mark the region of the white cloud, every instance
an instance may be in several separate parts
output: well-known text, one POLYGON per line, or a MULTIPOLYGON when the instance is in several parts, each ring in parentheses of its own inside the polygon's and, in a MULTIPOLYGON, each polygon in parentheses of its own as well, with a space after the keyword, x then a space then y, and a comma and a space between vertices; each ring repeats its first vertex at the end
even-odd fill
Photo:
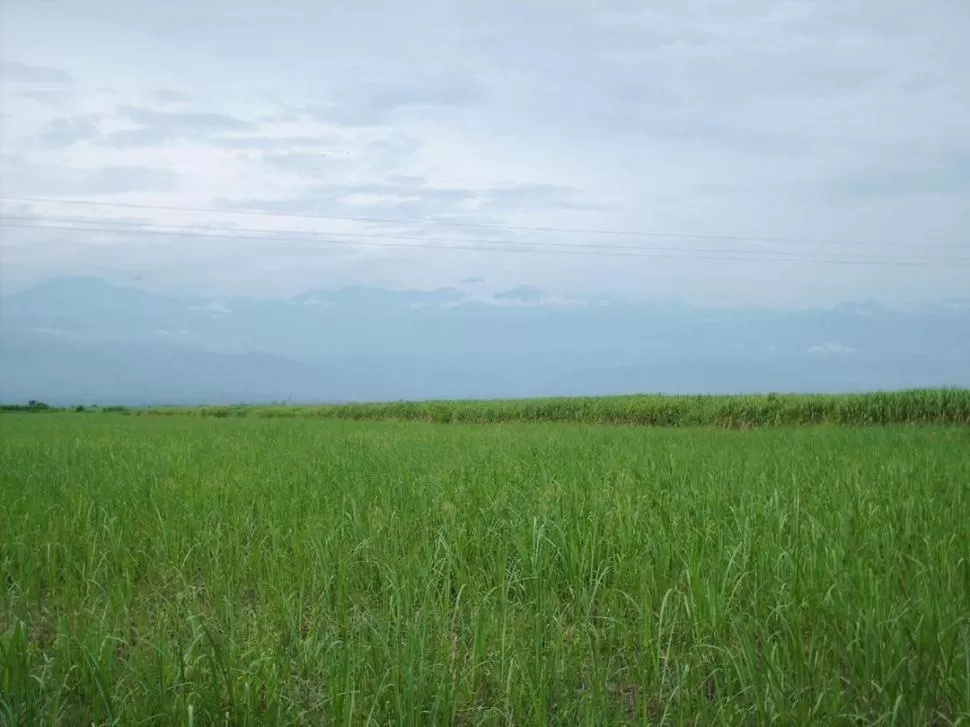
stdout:
POLYGON ((52 336, 74 338, 73 334, 65 330, 46 327, 39 327, 32 329, 33 332, 52 336))
POLYGON ((836 343, 827 343, 819 345, 813 345, 808 348, 807 351, 813 353, 834 353, 841 354, 852 353, 856 351, 855 348, 846 346, 836 343))
POLYGON ((215 294, 281 294, 351 282, 429 288, 485 277, 495 291, 530 285, 551 291, 799 306, 855 299, 901 302, 970 295, 970 136, 964 121, 970 111, 970 4, 935 2, 912 14, 901 0, 749 0, 671 4, 422 0, 408 5, 375 0, 342 9, 302 0, 281 6, 252 0, 154 3, 125 14, 105 0, 46 11, 41 3, 5 7, 0 134, 1 191, 4 196, 53 196, 186 207, 226 204, 296 214, 415 219, 419 224, 391 226, 356 222, 29 205, 27 215, 138 219, 155 222, 381 235, 356 249, 281 239, 260 242, 131 235, 106 247, 105 236, 5 228, 4 279, 21 282, 64 272, 136 271, 147 280, 215 294), (633 245, 652 250, 651 257, 490 252, 456 247, 499 248, 527 243, 633 245), (507 226, 657 231, 736 236, 735 240, 694 240, 511 230, 507 226), (439 220, 491 223, 499 229, 441 226, 439 220), (439 249, 403 246, 414 235, 439 249), (784 238, 786 242, 750 242, 746 237, 784 238), (865 242, 869 244, 819 244, 809 240, 865 242), (695 250, 683 258, 669 257, 677 249, 695 250))
POLYGON ((201 305, 194 305, 189 307, 189 310, 206 312, 210 314, 212 318, 218 320, 226 317, 232 314, 232 310, 224 304, 217 301, 211 301, 201 305))

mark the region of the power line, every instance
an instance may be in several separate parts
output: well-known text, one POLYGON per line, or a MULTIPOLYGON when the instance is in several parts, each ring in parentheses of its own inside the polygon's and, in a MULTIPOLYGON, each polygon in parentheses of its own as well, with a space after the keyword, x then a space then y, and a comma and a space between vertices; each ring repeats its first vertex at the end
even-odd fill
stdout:
MULTIPOLYGON (((453 220, 415 219, 308 214, 252 210, 228 210, 216 208, 95 201, 89 200, 43 198, 39 197, 0 197, 0 201, 54 204, 68 204, 114 208, 218 214, 228 214, 296 219, 343 221, 366 223, 407 225, 431 224, 440 226, 527 232, 537 232, 679 239, 713 240, 756 243, 785 244, 808 244, 842 246, 885 246, 882 242, 851 240, 827 240, 808 238, 796 238, 678 233, 657 231, 613 230, 543 226, 521 226, 493 223, 482 223, 453 220)), ((947 249, 964 249, 966 246, 936 243, 920 246, 947 249)))
MULTIPOLYGON (((197 225, 177 225, 104 218, 71 218, 36 216, 14 216, 6 215, 3 219, 21 222, 94 225, 121 225, 141 228, 130 232, 156 233, 188 231, 200 235, 208 233, 223 235, 227 238, 252 239, 251 235, 268 236, 275 240, 336 242, 327 238, 344 237, 395 241, 402 240, 449 243, 466 243, 478 245, 519 245, 558 248, 569 250, 586 249, 590 250, 679 253, 705 253, 754 256, 761 257, 790 257, 810 261, 824 254, 811 252, 763 251, 718 248, 648 247, 625 245, 590 243, 571 243, 498 239, 462 238, 437 239, 412 235, 390 235, 375 233, 331 232, 242 228, 225 228, 197 225), (282 238, 277 235, 286 235, 295 237, 282 238), (144 228, 164 228, 156 230, 149 230, 144 228)), ((850 258, 856 262, 879 262, 888 259, 884 257, 856 257, 850 258)))
MULTIPOLYGON (((603 257, 673 258, 687 261, 704 260, 747 262, 784 262, 908 267, 933 267, 933 263, 922 261, 839 258, 834 259, 777 257, 766 258, 752 257, 749 251, 723 251, 721 255, 706 255, 680 254, 624 251, 590 250, 577 245, 568 250, 556 249, 531 249, 523 247, 509 247, 416 243, 384 243, 361 240, 341 240, 268 236, 248 236, 191 232, 184 230, 169 231, 161 230, 127 230, 105 227, 81 227, 51 224, 10 223, 0 219, 0 226, 12 228, 41 230, 56 230, 64 232, 119 234, 123 235, 142 234, 189 238, 241 240, 272 242, 323 242, 333 245, 362 246, 389 249, 431 249, 441 251, 503 252, 554 255, 578 255, 603 257)), ((938 261, 948 265, 970 262, 970 258, 938 261)))

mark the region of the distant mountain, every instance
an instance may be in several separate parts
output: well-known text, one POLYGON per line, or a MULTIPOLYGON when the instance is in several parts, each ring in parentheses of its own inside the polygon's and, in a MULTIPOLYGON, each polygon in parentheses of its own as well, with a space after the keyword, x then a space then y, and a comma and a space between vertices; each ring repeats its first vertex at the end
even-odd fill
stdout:
POLYGON ((561 297, 528 286, 481 297, 451 287, 432 291, 401 291, 362 287, 312 291, 289 299, 209 299, 156 294, 88 278, 54 280, 0 300, 0 401, 39 399, 55 403, 171 403, 356 400, 606 394, 642 392, 715 393, 767 391, 841 391, 934 386, 970 386, 970 300, 896 309, 863 302, 823 310, 791 311, 756 308, 699 308, 681 304, 561 297))

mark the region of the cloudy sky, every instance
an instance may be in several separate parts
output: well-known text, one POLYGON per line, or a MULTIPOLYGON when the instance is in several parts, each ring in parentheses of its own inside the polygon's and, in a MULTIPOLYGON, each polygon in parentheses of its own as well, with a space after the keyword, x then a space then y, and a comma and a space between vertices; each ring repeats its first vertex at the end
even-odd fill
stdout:
POLYGON ((970 5, 964 0, 754 0, 669 2, 463 1, 172 0, 162 3, 97 0, 4 0, 0 7, 0 128, 3 282, 7 290, 64 274, 92 274, 149 287, 219 294, 280 295, 356 283, 403 287, 535 285, 553 291, 723 303, 805 306, 871 298, 899 302, 970 296, 970 5), (23 198, 107 202, 108 206, 27 201, 23 198))

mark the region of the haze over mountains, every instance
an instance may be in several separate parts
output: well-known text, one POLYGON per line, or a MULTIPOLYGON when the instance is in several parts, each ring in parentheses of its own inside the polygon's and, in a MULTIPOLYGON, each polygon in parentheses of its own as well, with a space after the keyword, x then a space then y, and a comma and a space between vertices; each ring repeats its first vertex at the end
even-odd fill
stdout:
POLYGON ((970 299, 901 309, 863 303, 816 310, 789 311, 760 308, 701 308, 683 304, 558 297, 528 286, 487 295, 449 287, 429 292, 360 287, 314 291, 290 299, 204 299, 152 293, 91 278, 57 279, 0 299, 0 399, 6 403, 38 399, 53 404, 182 404, 285 401, 304 402, 660 393, 831 392, 937 386, 970 386, 970 299))

